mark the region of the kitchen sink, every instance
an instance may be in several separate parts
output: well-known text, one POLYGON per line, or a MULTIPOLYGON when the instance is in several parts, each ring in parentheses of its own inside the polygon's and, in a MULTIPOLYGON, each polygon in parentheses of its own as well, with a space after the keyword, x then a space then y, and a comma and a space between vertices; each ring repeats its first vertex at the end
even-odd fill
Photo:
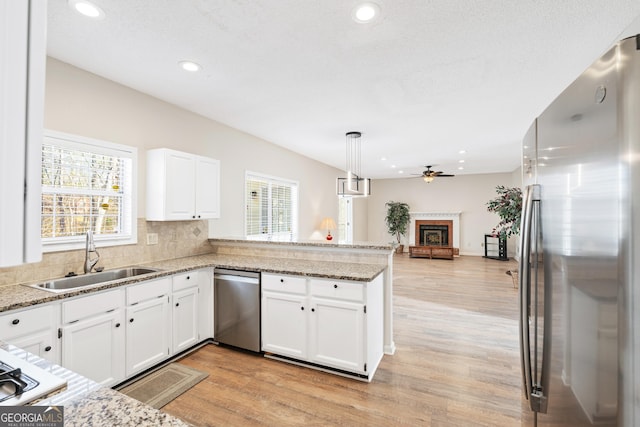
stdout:
POLYGON ((140 267, 129 267, 75 276, 61 278, 48 281, 42 283, 27 285, 28 286, 52 292, 63 292, 71 290, 75 290, 103 283, 142 275, 160 271, 159 269, 140 267))

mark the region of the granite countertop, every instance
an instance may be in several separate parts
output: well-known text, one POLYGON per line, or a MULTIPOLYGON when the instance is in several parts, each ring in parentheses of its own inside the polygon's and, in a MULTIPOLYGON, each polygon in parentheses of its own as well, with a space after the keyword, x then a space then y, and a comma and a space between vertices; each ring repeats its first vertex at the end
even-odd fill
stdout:
POLYGON ((278 245, 317 247, 323 248, 352 249, 362 249, 383 250, 394 251, 394 244, 387 242, 359 242, 343 243, 336 240, 326 241, 328 240, 302 240, 274 239, 268 240, 264 239, 251 239, 243 237, 217 237, 208 239, 212 244, 227 243, 242 243, 278 245))
POLYGON ((0 347, 14 355, 46 371, 67 381, 67 387, 31 404, 41 406, 64 406, 64 427, 87 426, 101 427, 122 426, 139 426, 143 425, 185 427, 190 425, 181 420, 151 407, 114 390, 104 387, 93 381, 81 375, 6 343, 0 342, 0 347))
POLYGON ((20 284, 4 286, 0 288, 0 312, 21 308, 95 292, 200 268, 215 267, 281 274, 288 274, 331 279, 367 282, 371 281, 385 269, 386 265, 376 264, 346 263, 283 258, 210 254, 202 255, 142 264, 141 266, 161 269, 160 271, 130 278, 106 282, 81 289, 70 290, 62 293, 54 293, 20 284))

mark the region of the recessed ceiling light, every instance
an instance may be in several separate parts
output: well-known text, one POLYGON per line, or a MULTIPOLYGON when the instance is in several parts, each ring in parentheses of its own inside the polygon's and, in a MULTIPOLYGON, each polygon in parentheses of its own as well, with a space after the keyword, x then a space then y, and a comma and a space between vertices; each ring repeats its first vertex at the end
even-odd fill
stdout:
POLYGON ((463 159, 459 160, 459 163, 464 163, 465 161, 466 160, 463 159))
POLYGON ((392 165, 389 167, 393 168, 396 168, 396 165, 392 165))
POLYGON ((459 154, 465 154, 466 152, 466 150, 461 150, 460 149, 459 154))
POLYGON ((381 159, 381 161, 385 161, 388 159, 385 157, 381 157, 380 161, 381 159))
POLYGON ((105 17, 105 13, 101 8, 87 0, 68 0, 68 5, 77 12, 87 17, 95 19, 102 19, 105 17))
POLYGON ((179 64, 181 68, 187 71, 194 72, 198 71, 202 68, 201 67, 200 65, 194 62, 190 61, 180 61, 179 64))
POLYGON ((398 172, 399 174, 403 174, 405 172, 403 170, 399 170, 398 172))
POLYGON ((352 12, 352 17, 356 22, 361 23, 368 23, 372 21, 379 16, 380 11, 380 7, 376 4, 371 2, 367 2, 359 5, 354 8, 352 12))
POLYGON ((458 166, 458 170, 464 170, 464 167, 460 166, 459 168, 458 166))

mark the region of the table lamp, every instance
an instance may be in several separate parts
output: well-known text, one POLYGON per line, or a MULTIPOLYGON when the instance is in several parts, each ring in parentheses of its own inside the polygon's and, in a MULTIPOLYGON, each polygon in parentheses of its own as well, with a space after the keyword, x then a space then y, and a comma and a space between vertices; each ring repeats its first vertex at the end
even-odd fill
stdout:
POLYGON ((336 228, 336 224, 334 220, 330 217, 327 217, 322 220, 320 228, 323 229, 327 229, 328 233, 326 237, 326 240, 332 240, 333 238, 330 231, 336 228))

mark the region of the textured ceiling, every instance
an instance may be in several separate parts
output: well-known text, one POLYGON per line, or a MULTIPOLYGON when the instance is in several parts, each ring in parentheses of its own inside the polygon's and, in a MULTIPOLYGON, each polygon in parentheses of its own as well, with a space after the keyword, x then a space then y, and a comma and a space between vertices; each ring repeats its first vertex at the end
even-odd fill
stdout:
POLYGON ((351 20, 351 11, 360 1, 344 0, 93 0, 107 14, 103 20, 93 21, 68 8, 66 0, 49 0, 48 55, 341 169, 345 167, 345 132, 362 131, 362 174, 375 178, 397 178, 421 172, 423 165, 432 164, 449 174, 510 172, 519 166, 520 142, 530 123, 568 84, 621 37, 640 29, 640 2, 636 0, 516 0, 374 0, 381 8, 381 17, 366 25, 351 20), (197 74, 183 72, 176 63, 184 58, 200 63, 204 68, 197 74), (463 158, 465 170, 457 170, 463 158))

